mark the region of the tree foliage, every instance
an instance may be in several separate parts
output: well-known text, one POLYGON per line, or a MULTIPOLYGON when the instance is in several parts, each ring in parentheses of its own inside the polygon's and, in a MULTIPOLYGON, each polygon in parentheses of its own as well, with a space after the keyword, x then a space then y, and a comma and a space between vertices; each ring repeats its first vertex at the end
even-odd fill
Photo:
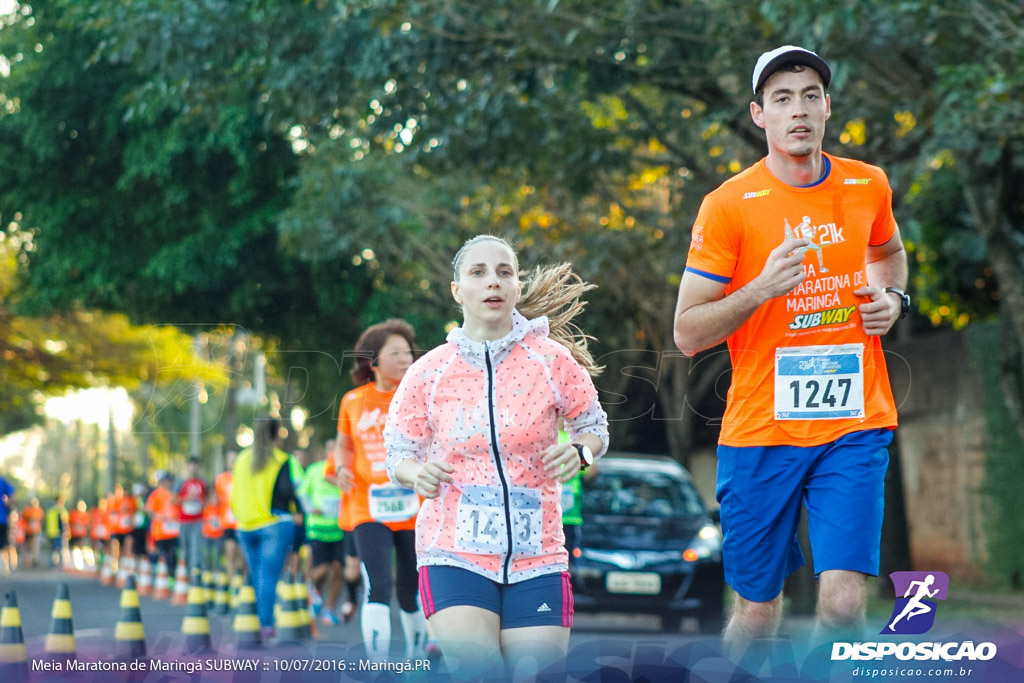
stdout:
POLYGON ((13 61, 3 88, 5 158, 14 159, 13 179, 0 187, 0 206, 19 210, 37 248, 29 257, 32 304, 43 310, 77 302, 127 311, 140 320, 234 324, 281 339, 281 349, 309 351, 317 403, 326 406, 343 369, 319 353, 348 348, 361 326, 391 314, 407 315, 420 325, 426 346, 439 341, 442 321, 457 316, 447 296, 449 257, 465 237, 485 230, 517 237, 524 264, 567 259, 600 287, 583 323, 598 336, 610 370, 601 381, 623 447, 669 445, 680 458, 701 439, 713 438, 721 355, 713 353, 692 363, 675 356, 670 333, 671 314, 694 211, 705 192, 764 154, 764 138, 747 116, 750 66, 762 50, 788 41, 823 51, 834 66, 833 113, 826 148, 884 166, 893 181, 898 215, 915 257, 914 289, 927 320, 958 325, 1001 311, 1015 322, 1021 280, 1019 111, 1021 18, 1017 3, 843 1, 824 6, 791 0, 720 3, 707 0, 640 2, 633 0, 511 0, 490 6, 462 0, 325 1, 215 0, 187 3, 47 0, 34 3, 0 34, 0 51, 13 61))

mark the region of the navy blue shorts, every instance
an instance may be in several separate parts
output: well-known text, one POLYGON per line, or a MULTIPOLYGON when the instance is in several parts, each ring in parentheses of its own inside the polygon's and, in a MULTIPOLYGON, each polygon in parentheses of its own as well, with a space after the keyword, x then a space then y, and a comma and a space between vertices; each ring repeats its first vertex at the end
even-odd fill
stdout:
POLYGON ((310 539, 309 543, 313 567, 330 564, 336 562, 343 565, 345 560, 344 549, 344 545, 342 540, 334 541, 323 541, 310 539))
POLYGON ((465 569, 446 566, 426 566, 419 570, 419 592, 424 614, 428 618, 440 610, 454 606, 471 606, 485 609, 500 615, 500 629, 540 626, 552 626, 572 627, 573 599, 569 572, 562 572, 545 575, 514 584, 501 584, 465 569))
POLYGON ((809 535, 816 576, 827 570, 847 570, 877 576, 884 501, 884 483, 892 434, 887 428, 848 433, 834 442, 814 447, 773 446, 769 447, 719 447, 716 499, 720 502, 725 579, 746 601, 769 602, 781 593, 785 578, 805 563, 797 537, 802 502, 807 507, 809 535))

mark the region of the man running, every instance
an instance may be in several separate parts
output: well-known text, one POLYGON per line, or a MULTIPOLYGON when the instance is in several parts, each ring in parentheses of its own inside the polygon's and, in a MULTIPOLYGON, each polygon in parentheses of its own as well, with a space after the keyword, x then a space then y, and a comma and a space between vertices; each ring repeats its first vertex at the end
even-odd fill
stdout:
POLYGON ((726 579, 738 594, 723 638, 733 655, 754 638, 774 635, 781 620, 783 580, 804 563, 796 534, 802 502, 806 504, 816 574, 819 579, 818 626, 825 629, 857 629, 863 625, 868 575, 877 575, 888 444, 898 421, 879 337, 908 312, 906 255, 891 206, 891 190, 884 172, 875 166, 822 153, 822 140, 830 112, 830 68, 819 55, 797 46, 784 46, 761 55, 754 68, 750 114, 755 124, 766 132, 767 156, 705 197, 695 222, 675 314, 675 344, 688 356, 727 340, 733 371, 719 440, 717 498, 721 505, 726 579), (818 263, 804 261, 805 250, 817 245, 818 263), (827 271, 819 248, 827 244, 827 271))

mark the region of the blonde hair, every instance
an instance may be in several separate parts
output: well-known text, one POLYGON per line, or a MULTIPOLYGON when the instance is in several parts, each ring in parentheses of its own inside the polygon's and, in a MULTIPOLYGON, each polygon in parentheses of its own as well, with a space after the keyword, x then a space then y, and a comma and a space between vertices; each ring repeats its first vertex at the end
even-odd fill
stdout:
MULTIPOLYGON (((589 350, 589 342, 595 338, 586 334, 572 321, 587 305, 582 299, 583 294, 597 288, 596 284, 588 283, 573 271, 570 263, 560 263, 555 265, 536 267, 523 282, 523 293, 516 307, 521 314, 529 320, 547 315, 549 326, 549 337, 567 348, 576 362, 580 364, 591 376, 597 376, 604 370, 603 366, 597 366, 589 350)), ((518 259, 514 249, 508 241, 497 236, 484 234, 476 236, 466 241, 453 259, 453 276, 456 281, 467 248, 485 240, 497 241, 511 251, 518 271, 518 259)))

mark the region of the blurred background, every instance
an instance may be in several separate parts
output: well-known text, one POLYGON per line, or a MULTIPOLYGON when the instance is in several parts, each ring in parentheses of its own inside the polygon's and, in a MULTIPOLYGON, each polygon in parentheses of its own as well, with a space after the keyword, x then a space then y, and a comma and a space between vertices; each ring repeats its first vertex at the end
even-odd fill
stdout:
POLYGON ((618 450, 669 455, 687 467, 705 500, 713 504, 714 450, 730 371, 724 347, 684 359, 672 344, 672 314, 696 210, 705 193, 765 155, 764 137, 749 119, 751 68, 760 52, 790 42, 818 51, 833 66, 832 110, 825 150, 880 165, 891 179, 894 206, 910 257, 913 312, 885 341, 901 414, 890 470, 882 570, 945 570, 958 583, 997 590, 1024 591, 1024 513, 1019 504, 1024 475, 1024 11, 1021 3, 996 0, 883 1, 551 0, 362 0, 90 0, 3 1, 0 38, 0 472, 19 486, 19 497, 66 495, 92 503, 117 483, 148 481, 157 467, 182 472, 187 455, 199 454, 209 476, 221 470, 225 450, 249 444, 253 413, 270 410, 290 424, 288 448, 318 449, 334 432, 339 398, 350 388, 351 349, 362 327, 394 316, 414 323, 423 350, 439 344, 460 315, 450 298, 451 258, 463 240, 482 231, 506 235, 518 244, 522 267, 567 260, 598 286, 581 321, 606 372, 597 380, 618 450))

